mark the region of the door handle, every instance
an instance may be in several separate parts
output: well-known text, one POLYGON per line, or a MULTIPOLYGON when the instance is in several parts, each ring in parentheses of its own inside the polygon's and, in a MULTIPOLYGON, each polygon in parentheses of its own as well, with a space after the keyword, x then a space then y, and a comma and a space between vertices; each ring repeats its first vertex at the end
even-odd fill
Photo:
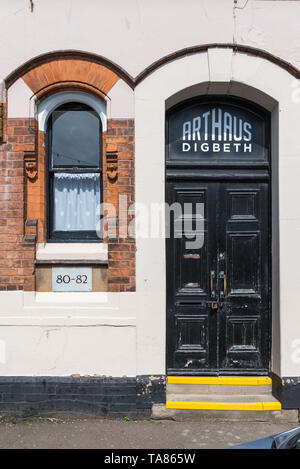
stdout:
POLYGON ((227 280, 226 273, 224 271, 220 271, 219 276, 220 279, 223 279, 223 291, 220 292, 221 297, 225 297, 226 296, 227 288, 227 280))
POLYGON ((213 301, 209 301, 208 304, 209 307, 213 310, 214 310, 218 309, 219 305, 218 303, 213 301))
POLYGON ((200 255, 198 254, 193 253, 191 254, 184 254, 184 259, 199 259, 200 257, 200 255))
POLYGON ((210 289, 211 297, 214 298, 215 296, 214 284, 215 278, 215 271, 212 270, 210 273, 210 289))

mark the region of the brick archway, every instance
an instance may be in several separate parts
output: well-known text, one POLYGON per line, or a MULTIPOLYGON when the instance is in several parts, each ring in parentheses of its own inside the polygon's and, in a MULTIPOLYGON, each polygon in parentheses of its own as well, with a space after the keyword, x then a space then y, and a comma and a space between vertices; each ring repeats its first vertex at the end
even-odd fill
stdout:
POLYGON ((54 92, 59 90, 78 89, 99 95, 102 97, 106 95, 116 83, 119 79, 119 76, 107 67, 86 60, 76 59, 57 59, 38 66, 30 70, 21 77, 27 85, 39 99, 54 92))
POLYGON ((5 84, 7 89, 16 81, 21 77, 40 66, 58 61, 79 61, 86 62, 100 66, 102 66, 113 73, 126 82, 129 87, 134 88, 134 79, 121 67, 113 62, 102 56, 87 52, 76 50, 62 50, 60 51, 55 51, 43 54, 35 57, 26 62, 10 73, 5 79, 5 84))
MULTIPOLYGON (((52 95, 66 91, 79 91, 95 95, 102 101, 120 78, 114 71, 103 65, 90 60, 86 57, 82 58, 68 57, 64 58, 56 57, 48 57, 48 62, 32 65, 23 75, 18 78, 24 81, 37 99, 36 103, 37 105, 46 98, 52 95)), ((37 220, 36 241, 43 242, 46 240, 46 202, 45 161, 46 137, 44 129, 40 129, 38 124, 35 120, 28 123, 36 135, 35 143, 32 147, 32 153, 36 166, 36 174, 34 178, 26 177, 26 213, 25 218, 30 220, 33 219, 37 220)), ((103 146, 104 194, 114 192, 116 184, 110 184, 106 177, 106 152, 111 150, 111 140, 107 136, 106 128, 102 135, 103 141, 103 146)), ((31 150, 26 147, 25 151, 31 150)), ((28 172, 26 176, 31 176, 28 172)))
MULTIPOLYGON (((15 237, 5 238, 13 243, 13 251, 6 253, 12 259, 7 263, 6 276, 0 274, 0 289, 34 291, 36 287, 35 277, 36 271, 35 263, 36 245, 47 243, 46 152, 46 138, 45 129, 39 127, 39 121, 34 118, 38 116, 39 108, 51 95, 67 91, 74 91, 92 95, 105 106, 107 96, 116 83, 121 80, 133 89, 132 83, 126 73, 108 61, 97 59, 89 54, 69 52, 65 53, 50 53, 33 60, 20 67, 5 80, 6 88, 10 88, 16 81, 23 81, 32 92, 31 98, 36 98, 37 112, 34 117, 5 118, 5 144, 0 146, 7 161, 7 171, 14 186, 10 185, 8 191, 14 191, 13 196, 5 200, 5 209, 16 209, 7 213, 7 233, 13 232, 15 237), (10 227, 14 226, 18 222, 18 229, 10 227)), ((134 202, 134 122, 132 118, 116 118, 107 119, 102 133, 103 145, 103 201, 112 203, 116 208, 116 216, 118 220, 118 202, 120 194, 127 196, 129 205, 134 202), (111 179, 111 173, 118 175, 111 179)), ((118 235, 105 241, 108 245, 107 291, 135 291, 135 239, 119 239, 118 235)))

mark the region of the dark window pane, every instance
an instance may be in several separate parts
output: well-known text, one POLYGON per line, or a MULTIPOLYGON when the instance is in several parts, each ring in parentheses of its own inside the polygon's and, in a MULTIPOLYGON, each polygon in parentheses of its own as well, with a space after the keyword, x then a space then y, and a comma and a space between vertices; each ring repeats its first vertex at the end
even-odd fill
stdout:
POLYGON ((95 112, 87 107, 81 108, 75 105, 73 109, 69 106, 69 109, 64 109, 63 106, 54 111, 52 115, 52 167, 67 167, 71 166, 80 167, 99 167, 100 130, 99 118, 95 112))

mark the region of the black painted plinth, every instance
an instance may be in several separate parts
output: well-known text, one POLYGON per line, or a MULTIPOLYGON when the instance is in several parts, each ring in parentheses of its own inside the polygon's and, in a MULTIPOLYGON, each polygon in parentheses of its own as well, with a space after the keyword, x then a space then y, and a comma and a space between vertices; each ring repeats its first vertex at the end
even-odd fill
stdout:
POLYGON ((151 414, 151 408, 153 403, 164 403, 166 398, 165 376, 159 375, 117 378, 107 377, 0 377, 0 415, 6 415, 11 414, 24 416, 52 412, 67 412, 86 413, 103 417, 116 418, 127 416, 131 418, 149 418, 151 414))

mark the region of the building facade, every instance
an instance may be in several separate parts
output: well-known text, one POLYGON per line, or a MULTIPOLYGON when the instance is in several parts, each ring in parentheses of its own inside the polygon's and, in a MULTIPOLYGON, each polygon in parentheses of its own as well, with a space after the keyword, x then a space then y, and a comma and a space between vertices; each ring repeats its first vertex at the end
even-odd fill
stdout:
POLYGON ((300 260, 298 245, 300 218, 297 197, 300 162, 299 132, 300 104, 299 2, 268 0, 161 1, 131 0, 97 1, 15 0, 0 6, 2 21, 0 75, 1 79, 0 286, 0 412, 85 411, 112 416, 150 416, 153 409, 295 411, 300 409, 300 324, 298 320, 300 260), (229 390, 236 384, 247 387, 249 400, 242 401, 231 396, 226 403, 214 398, 218 384, 229 390), (265 387, 271 392, 259 401, 251 398, 265 387))

